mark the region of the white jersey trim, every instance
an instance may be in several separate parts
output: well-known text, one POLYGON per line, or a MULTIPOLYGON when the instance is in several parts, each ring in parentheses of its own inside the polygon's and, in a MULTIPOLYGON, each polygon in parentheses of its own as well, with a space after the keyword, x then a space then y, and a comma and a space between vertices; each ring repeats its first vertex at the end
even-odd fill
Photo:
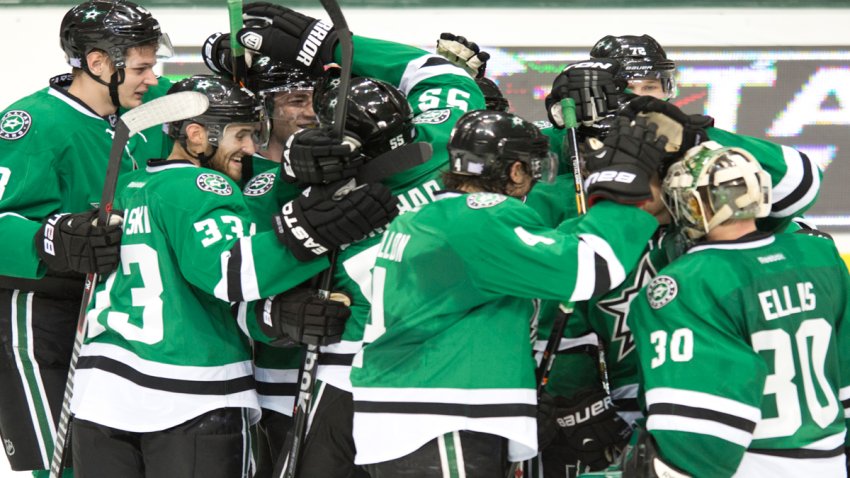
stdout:
POLYGON ((538 404, 535 389, 465 389, 443 388, 404 388, 354 387, 354 396, 356 401, 430 403, 467 404, 498 404, 509 403, 538 404))
POLYGON ((456 75, 469 78, 469 75, 462 69, 456 66, 449 64, 444 64, 422 68, 425 63, 432 59, 437 59, 442 61, 446 61, 444 58, 433 54, 427 54, 408 62, 408 63, 400 81, 399 88, 407 97, 417 84, 425 80, 433 77, 447 74, 456 75))
POLYGON ((788 146, 780 145, 788 169, 782 179, 772 189, 772 203, 776 204, 796 191, 800 186, 805 173, 804 169, 808 168, 812 177, 812 183, 810 188, 798 201, 779 211, 771 211, 769 217, 787 217, 796 213, 814 200, 819 191, 820 183, 820 176, 818 168, 813 161, 806 161, 799 152, 788 146))
POLYGON ((256 274, 252 244, 253 236, 239 239, 238 243, 241 250, 240 280, 241 284, 242 300, 247 301, 255 301, 261 298, 256 274))
POLYGON ((844 455, 829 458, 807 459, 799 459, 746 452, 733 478, 769 477, 774 478, 826 477, 846 477, 846 459, 844 455))
MULTIPOLYGON (((588 345, 590 346, 597 347, 599 341, 598 336, 594 333, 590 333, 579 337, 573 338, 562 338, 559 345, 558 352, 566 351, 588 345)), ((543 352, 549 340, 535 340, 534 348, 535 352, 543 352)))
POLYGON ((686 254, 689 254, 705 250, 713 249, 730 250, 739 250, 754 249, 767 246, 771 244, 775 241, 775 237, 772 235, 762 239, 751 241, 736 242, 725 244, 707 244, 694 247, 688 250, 686 254))
POLYGON ((696 434, 713 436, 741 446, 747 448, 752 440, 752 433, 747 432, 739 429, 710 420, 670 415, 661 415, 653 414, 648 417, 646 424, 647 430, 651 431, 662 430, 693 433, 696 434))
POLYGON ((619 286, 626 278, 625 270, 610 245, 605 239, 593 234, 579 234, 580 241, 578 248, 578 261, 576 286, 570 298, 571 303, 590 299, 596 291, 596 255, 600 256, 606 263, 610 282, 610 289, 619 286))
POLYGON ((645 399, 647 408, 654 404, 663 403, 677 404, 690 407, 696 406, 726 414, 737 416, 751 422, 757 423, 761 418, 761 409, 735 400, 710 394, 709 393, 662 387, 649 389, 645 394, 645 399))
POLYGON ((59 99, 80 113, 86 116, 104 121, 108 124, 108 122, 104 118, 97 115, 91 111, 85 108, 81 105, 70 98, 57 91, 53 86, 47 89, 49 95, 59 99))

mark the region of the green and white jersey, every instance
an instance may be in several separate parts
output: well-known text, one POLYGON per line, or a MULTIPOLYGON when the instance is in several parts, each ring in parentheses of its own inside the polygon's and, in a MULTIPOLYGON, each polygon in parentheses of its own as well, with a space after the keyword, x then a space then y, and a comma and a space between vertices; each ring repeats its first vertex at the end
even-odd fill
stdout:
MULTIPOLYGON (((439 174, 448 167, 448 152, 446 148, 452 128, 459 118, 467 111, 484 108, 485 103, 479 88, 466 72, 438 56, 417 48, 386 41, 355 36, 354 74, 383 80, 399 88, 407 97, 416 115, 413 121, 416 132, 415 141, 430 143, 434 152, 432 158, 424 164, 393 176, 383 182, 399 199, 400 214, 404 215, 435 200, 435 193, 443 187, 439 174)), ((343 390, 351 391, 349 376, 352 359, 362 346, 364 327, 371 310, 371 271, 378 253, 381 236, 375 236, 345 247, 339 254, 334 282, 336 290, 343 290, 352 297, 351 313, 341 343, 322 347, 317 378, 343 390)))
POLYGON ((818 196, 822 175, 819 167, 804 154, 790 147, 774 143, 761 139, 733 133, 712 127, 707 129, 709 139, 727 147, 740 147, 751 153, 770 176, 772 181, 772 207, 769 217, 758 220, 759 229, 766 231, 781 231, 795 217, 800 216, 815 203, 818 196))
POLYGON ((686 472, 703 477, 754 476, 789 477, 810 476, 845 476, 845 420, 850 389, 850 330, 848 326, 850 278, 831 241, 806 235, 753 233, 735 241, 707 242, 695 247, 661 271, 632 304, 629 320, 634 332, 647 414, 646 428, 654 436, 664 459, 686 472))
POLYGON ((354 431, 357 464, 377 463, 407 455, 435 437, 454 430, 469 430, 499 435, 509 439, 509 459, 517 461, 537 455, 535 369, 529 332, 536 313, 535 298, 563 301, 587 300, 622 282, 658 224, 653 217, 639 209, 602 201, 580 220, 555 229, 546 226, 537 213, 517 199, 491 193, 461 194, 446 192, 437 201, 394 220, 380 243, 373 273, 371 319, 364 332, 367 344, 355 359, 351 374, 355 408, 354 431))
MULTIPOLYGON (((286 347, 271 346, 256 340, 253 344, 254 350, 254 371, 259 402, 263 409, 275 411, 289 416, 293 414, 295 397, 298 392, 298 383, 299 372, 303 359, 303 348, 298 346, 286 347)), ((258 232, 268 231, 272 229, 272 215, 279 212, 283 204, 296 198, 302 191, 293 185, 276 179, 280 165, 259 155, 253 155, 254 171, 258 173, 243 187, 243 194, 256 222, 258 232)), ((239 309, 240 320, 254 322, 254 304, 242 303, 239 309)))
POLYGON ((266 341, 254 320, 238 323, 231 313, 231 302, 256 300, 288 289, 321 272, 329 264, 323 257, 307 263, 297 261, 271 231, 252 234, 252 218, 235 183, 217 172, 182 161, 152 161, 147 168, 124 176, 114 207, 125 212, 119 269, 97 286, 87 317, 88 330, 77 368, 72 408, 77 417, 118 429, 141 432, 167 429, 215 408, 242 407, 259 410, 254 384, 250 345, 244 333, 266 341))
MULTIPOLYGON (((99 205, 114 131, 113 124, 117 117, 101 117, 78 99, 66 92, 71 75, 61 75, 51 80, 51 85, 14 103, 0 114, 0 240, 4 245, 4 259, 0 265, 0 275, 32 279, 42 278, 47 270, 37 256, 33 238, 44 219, 57 212, 79 213, 99 205)), ((158 134, 136 135, 128 142, 120 168, 121 174, 127 173, 151 157, 152 151, 159 155, 159 149, 146 146, 146 141, 161 141, 161 127, 158 134)))

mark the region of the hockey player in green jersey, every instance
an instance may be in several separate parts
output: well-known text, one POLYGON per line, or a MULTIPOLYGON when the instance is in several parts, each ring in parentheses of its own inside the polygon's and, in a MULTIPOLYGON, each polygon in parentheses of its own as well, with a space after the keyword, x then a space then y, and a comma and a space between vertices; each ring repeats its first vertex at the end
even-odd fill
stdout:
POLYGON ((626 476, 691 476, 710 477, 749 476, 791 477, 804 476, 846 476, 844 455, 850 362, 847 357, 850 278, 831 240, 802 234, 774 234, 758 231, 755 220, 770 212, 770 178, 746 150, 707 143, 688 151, 684 160, 673 165, 664 180, 664 201, 675 221, 695 243, 686 254, 665 267, 634 300, 629 316, 638 354, 642 389, 647 413, 646 431, 639 439, 633 461, 625 463, 626 476))
POLYGON ((146 476, 150 477, 245 476, 249 467, 247 428, 259 418, 249 344, 239 328, 256 338, 269 341, 281 337, 265 335, 254 321, 239 324, 232 316, 230 302, 254 300, 290 289, 327 267, 327 260, 318 256, 337 246, 353 241, 386 224, 395 214, 396 202, 381 185, 365 185, 349 192, 313 190, 287 204, 275 218, 275 230, 253 234, 253 221, 236 186, 243 157, 252 155, 262 107, 253 94, 225 79, 208 76, 195 76, 177 83, 171 91, 204 91, 212 106, 202 115, 167 125, 176 143, 168 161, 150 161, 146 170, 127 174, 114 205, 126 213, 120 268, 98 287, 88 315, 88 335, 78 363, 72 407, 74 414, 74 463, 81 476, 146 476))
POLYGON ((372 313, 365 340, 369 342, 356 358, 351 374, 355 403, 354 433, 358 463, 366 464, 373 478, 396 476, 415 472, 421 477, 441 476, 463 467, 467 477, 504 476, 508 462, 537 455, 536 398, 529 329, 535 313, 532 299, 585 300, 621 282, 643 247, 633 241, 648 239, 658 222, 640 209, 616 203, 649 199, 648 178, 664 144, 650 135, 633 138, 642 145, 632 157, 626 151, 606 149, 602 154, 616 157, 607 170, 599 170, 588 190, 592 201, 600 200, 583 220, 552 229, 544 225, 538 215, 520 201, 536 182, 555 170, 546 138, 531 124, 509 113, 479 111, 468 113, 455 125, 449 145, 451 171, 443 177, 448 190, 437 195, 438 200, 392 222, 379 247, 372 283, 372 313))
MULTIPOLYGON (((72 72, 52 78, 48 87, 19 100, 0 113, 0 238, 4 245, 4 259, 0 265, 0 336, 7 345, 0 356, 0 429, 12 470, 41 470, 35 476, 45 476, 54 443, 55 423, 59 416, 84 283, 84 272, 109 273, 117 263, 119 227, 92 226, 93 209, 100 201, 117 113, 140 105, 159 85, 153 69, 158 57, 170 53, 167 37, 148 11, 130 2, 92 1, 75 6, 66 13, 59 28, 60 44, 72 72)), ((121 166, 122 173, 132 170, 137 163, 161 154, 161 130, 153 136, 147 131, 130 139, 121 166)))
MULTIPOLYGON (((400 200, 400 214, 405 214, 433 200, 435 191, 441 189, 440 170, 448 164, 446 145, 453 125, 467 110, 483 108, 484 100, 474 82, 464 71, 449 64, 446 60, 416 48, 387 41, 354 36, 353 73, 360 77, 353 80, 348 96, 349 103, 346 133, 357 137, 362 144, 363 155, 370 159, 411 142, 427 142, 434 147, 434 155, 428 162, 383 181, 400 200)), ((313 416, 301 459, 301 466, 318 476, 329 477, 362 476, 363 471, 354 468, 354 450, 351 428, 353 412, 349 376, 352 359, 361 346, 370 308, 371 270, 381 237, 376 236, 349 246, 340 252, 335 280, 336 287, 352 296, 352 313, 341 342, 321 349, 313 416)), ((246 5, 245 11, 255 18, 269 18, 255 26, 248 22, 240 38, 250 35, 262 35, 262 52, 283 61, 297 62, 299 41, 292 38, 298 30, 306 38, 318 21, 279 6, 262 3, 246 5)), ((353 172, 357 162, 342 154, 333 161, 302 140, 309 137, 319 140, 322 133, 321 129, 295 135, 285 154, 283 173, 289 180, 302 183, 321 182, 353 172)), ((319 85, 314 98, 314 106, 325 127, 333 115, 333 102, 337 94, 336 88, 319 85)), ((316 70, 340 58, 332 55, 336 32, 330 29, 320 53, 312 58, 316 70)))

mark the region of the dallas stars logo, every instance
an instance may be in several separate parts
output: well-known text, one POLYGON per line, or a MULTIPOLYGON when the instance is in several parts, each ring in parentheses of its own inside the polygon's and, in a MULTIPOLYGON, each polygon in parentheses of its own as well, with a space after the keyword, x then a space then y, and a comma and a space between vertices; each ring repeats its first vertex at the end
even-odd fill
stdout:
POLYGON ((93 7, 88 10, 84 12, 83 21, 87 22, 90 21, 96 21, 98 16, 107 13, 104 11, 100 11, 93 7))
POLYGON ((31 126, 32 120, 31 116, 25 111, 19 110, 10 110, 0 118, 0 138, 8 140, 17 140, 27 134, 31 126))
POLYGON ((597 302, 598 308, 614 317, 614 326, 612 332, 612 340, 620 343, 618 357, 619 362, 635 348, 634 337, 626 322, 631 302, 642 288, 651 281, 657 272, 651 263, 648 252, 642 258, 637 267, 633 283, 629 286, 622 289, 617 297, 597 302))
POLYGON ((198 176, 196 184, 201 190, 214 193, 223 196, 228 196, 233 193, 233 189, 224 177, 218 174, 206 173, 198 176))
POLYGON ((243 195, 254 197, 263 195, 272 189, 273 187, 276 175, 273 173, 263 173, 251 179, 243 190, 243 195))

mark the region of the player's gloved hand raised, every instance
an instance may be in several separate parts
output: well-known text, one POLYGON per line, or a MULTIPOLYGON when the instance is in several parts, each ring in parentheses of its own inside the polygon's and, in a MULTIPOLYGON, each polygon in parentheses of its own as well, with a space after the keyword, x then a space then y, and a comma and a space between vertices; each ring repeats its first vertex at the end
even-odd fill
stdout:
POLYGON ((327 184, 355 176, 359 168, 364 164, 366 157, 361 154, 360 150, 361 142, 358 136, 352 132, 346 132, 342 142, 333 138, 329 129, 322 129, 303 129, 290 136, 285 144, 281 166, 282 177, 285 181, 302 185, 327 184))
POLYGON ((588 206, 603 198, 624 204, 639 204, 652 199, 650 181, 660 168, 665 152, 666 136, 656 137, 656 126, 643 118, 630 119, 625 117, 618 117, 603 143, 591 137, 587 143, 588 149, 585 159, 585 166, 589 173, 586 183, 588 206))
POLYGON ((327 185, 318 185, 305 189, 299 197, 283 206, 281 214, 273 216, 273 226, 279 240, 290 249, 295 257, 303 262, 319 257, 340 246, 360 240, 370 233, 385 226, 398 215, 398 200, 387 187, 379 183, 368 183, 356 187, 354 179, 327 185))
POLYGON ((38 256, 50 270, 58 272, 72 271, 82 273, 108 274, 117 267, 120 257, 120 246, 122 234, 122 217, 117 214, 111 214, 108 226, 96 225, 97 209, 75 214, 60 213, 49 217, 35 235, 35 245, 38 256))
POLYGON ((340 292, 333 292, 327 300, 319 297, 318 290, 310 288, 296 288, 258 302, 255 308, 256 318, 263 333, 274 340, 271 345, 285 346, 294 343, 313 345, 328 345, 339 342, 345 328, 345 324, 350 315, 350 297, 340 292))
POLYGON ((560 428, 560 434, 553 446, 570 457, 595 470, 604 468, 614 461, 615 451, 625 446, 631 435, 632 429, 616 412, 616 406, 612 403, 609 395, 600 389, 584 391, 569 399, 562 397, 555 397, 555 422, 560 428))
POLYGON ((678 159, 689 149, 709 139, 705 129, 714 125, 714 119, 708 116, 700 115, 688 115, 671 103, 649 96, 639 96, 627 103, 620 111, 620 115, 633 119, 639 116, 643 116, 658 126, 658 134, 666 136, 669 140, 666 145, 665 168, 678 159))
POLYGON ((276 60, 304 65, 312 75, 317 76, 323 72, 325 65, 333 62, 333 54, 338 36, 333 26, 320 20, 307 16, 285 7, 265 2, 245 4, 243 10, 244 28, 237 33, 237 40, 247 49, 259 52, 276 60))
POLYGON ((616 78, 616 74, 620 67, 620 63, 616 60, 610 59, 591 59, 569 65, 554 79, 551 91, 545 98, 545 103, 550 122, 558 128, 565 128, 560 101, 569 97, 574 100, 576 109, 576 120, 583 124, 588 125, 612 113, 616 112, 619 106, 618 98, 625 87, 624 81, 616 78))
POLYGON ((231 70, 232 68, 231 64, 232 58, 230 44, 230 34, 217 32, 210 35, 204 42, 201 53, 204 62, 211 71, 219 75, 228 76, 232 74, 231 70))
POLYGON ((468 41, 465 37, 452 34, 453 33, 441 33, 440 37, 437 42, 436 52, 448 60, 455 65, 466 70, 469 74, 475 78, 481 78, 485 75, 487 61, 490 59, 490 54, 481 50, 476 43, 468 41))

